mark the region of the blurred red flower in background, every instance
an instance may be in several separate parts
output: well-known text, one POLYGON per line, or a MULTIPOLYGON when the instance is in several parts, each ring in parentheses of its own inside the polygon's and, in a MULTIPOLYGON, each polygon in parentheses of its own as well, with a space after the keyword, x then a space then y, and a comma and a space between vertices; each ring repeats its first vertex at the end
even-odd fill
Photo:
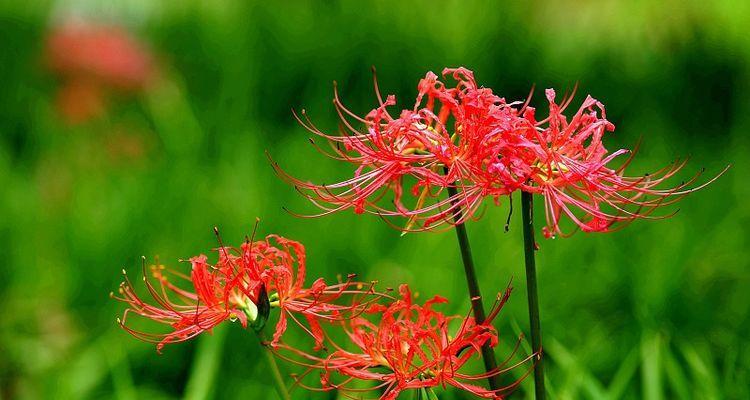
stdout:
POLYGON ((44 59, 46 67, 60 79, 62 85, 57 95, 57 107, 68 123, 79 123, 101 115, 106 109, 107 98, 110 93, 131 94, 143 90, 155 75, 155 67, 152 54, 146 47, 122 27, 75 21, 62 24, 51 29, 46 40, 44 59))

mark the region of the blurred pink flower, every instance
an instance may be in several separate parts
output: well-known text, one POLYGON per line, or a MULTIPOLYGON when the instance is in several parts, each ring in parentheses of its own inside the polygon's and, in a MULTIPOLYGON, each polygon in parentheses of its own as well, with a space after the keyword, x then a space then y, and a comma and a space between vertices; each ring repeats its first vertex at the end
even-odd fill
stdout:
POLYGON ((69 123, 83 122, 100 115, 106 110, 106 100, 108 92, 134 93, 144 89, 155 75, 155 69, 153 57, 149 50, 122 27, 84 22, 69 22, 53 28, 47 36, 44 56, 45 64, 50 71, 60 78, 62 86, 57 96, 57 107, 69 123))

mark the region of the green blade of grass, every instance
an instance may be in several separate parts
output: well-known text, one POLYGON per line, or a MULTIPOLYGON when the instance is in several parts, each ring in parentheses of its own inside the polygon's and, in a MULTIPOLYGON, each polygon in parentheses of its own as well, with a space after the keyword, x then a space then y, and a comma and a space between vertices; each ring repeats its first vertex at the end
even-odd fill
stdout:
POLYGON ((602 384, 594 378, 592 373, 588 370, 584 368, 583 364, 573 353, 568 350, 558 341, 553 338, 547 341, 546 352, 559 365, 568 372, 570 385, 569 387, 561 389, 564 394, 567 390, 572 398, 578 398, 577 394, 579 386, 586 394, 588 398, 597 399, 601 399, 606 397, 606 393, 602 384))
POLYGON ((694 346, 689 343, 683 343, 678 346, 682 354, 685 359, 693 380, 700 383, 697 388, 702 392, 701 398, 710 399, 717 399, 722 397, 718 384, 718 374, 712 367, 710 363, 705 361, 694 346))
POLYGON ((184 394, 184 399, 189 400, 201 400, 209 398, 212 392, 217 372, 219 368, 227 327, 222 324, 214 328, 213 333, 209 335, 205 334, 200 338, 184 394))
POLYGON ((638 348, 633 348, 620 365, 608 387, 606 399, 615 400, 622 398, 637 371, 639 363, 639 359, 638 348))
POLYGON ((108 378, 108 370, 102 349, 107 343, 107 336, 102 336, 96 341, 92 343, 77 355, 75 359, 65 368, 60 373, 58 384, 55 385, 52 397, 57 398, 88 398, 98 385, 108 378))
POLYGON ((663 355, 664 369, 670 388, 675 396, 680 399, 691 399, 691 391, 689 382, 682 367, 668 346, 664 346, 663 355))
POLYGON ((101 351, 108 362, 114 390, 115 397, 119 400, 133 400, 137 398, 136 391, 133 381, 127 354, 118 343, 109 342, 106 346, 102 346, 101 351))
POLYGON ((168 153, 186 155, 197 153, 203 138, 204 133, 192 109, 187 96, 184 83, 177 76, 173 76, 169 79, 161 79, 156 87, 148 92, 147 103, 153 117, 154 123, 168 153))
POLYGON ((661 336, 657 333, 644 333, 641 342, 641 376, 643 384, 642 391, 643 400, 663 400, 663 392, 661 372, 661 359, 660 355, 661 345, 661 336))

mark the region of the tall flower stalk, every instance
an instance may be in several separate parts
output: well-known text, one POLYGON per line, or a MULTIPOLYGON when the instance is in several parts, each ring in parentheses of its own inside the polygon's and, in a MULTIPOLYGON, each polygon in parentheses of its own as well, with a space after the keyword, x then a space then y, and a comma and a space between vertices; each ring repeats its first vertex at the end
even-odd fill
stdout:
MULTIPOLYGON (((486 317, 481 292, 476 274, 472 253, 465 225, 461 222, 462 216, 460 207, 456 207, 454 213, 455 229, 459 246, 469 293, 471 305, 474 317, 479 324, 485 323, 486 317)), ((497 368, 497 362, 495 354, 489 343, 482 344, 481 353, 486 372, 493 371, 497 368)), ((491 375, 487 377, 491 389, 498 389, 502 386, 498 381, 497 375, 491 375)), ((450 198, 454 198, 456 194, 456 189, 450 186, 449 191, 450 198)))
POLYGON ((260 342, 261 351, 263 354, 270 371, 274 385, 274 387, 277 393, 282 400, 291 400, 290 394, 279 367, 273 354, 273 351, 268 347, 263 344, 269 342, 262 332, 258 332, 258 338, 260 342))
POLYGON ((523 192, 521 196, 525 262, 525 266, 527 287, 528 311, 529 315, 532 349, 538 353, 539 357, 534 370, 535 394, 536 400, 544 400, 546 396, 544 377, 544 368, 543 351, 540 321, 535 256, 536 244, 534 236, 533 217, 533 199, 531 194, 527 192, 523 192))

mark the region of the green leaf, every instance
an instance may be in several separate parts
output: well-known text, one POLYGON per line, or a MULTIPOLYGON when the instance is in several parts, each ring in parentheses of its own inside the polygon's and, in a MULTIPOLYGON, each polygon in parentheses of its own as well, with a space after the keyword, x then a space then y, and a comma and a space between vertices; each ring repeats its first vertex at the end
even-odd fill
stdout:
POLYGON ((137 398, 129 363, 126 352, 118 345, 114 343, 101 347, 102 352, 109 365, 113 383, 115 396, 119 400, 133 400, 137 398))
POLYGON ((201 400, 210 398, 219 366, 223 348, 224 341, 227 330, 226 324, 220 324, 213 329, 213 334, 204 334, 200 337, 197 350, 194 358, 189 378, 185 388, 184 399, 189 400, 201 400))
POLYGON ((718 384, 718 375, 709 362, 704 361, 704 360, 694 346, 689 343, 682 343, 679 347, 686 361, 691 373, 693 381, 701 383, 697 387, 702 393, 702 398, 709 399, 717 399, 722 397, 718 384))
POLYGON ((611 400, 616 400, 622 398, 624 394, 635 375, 638 368, 639 360, 638 349, 634 347, 622 362, 609 385, 607 392, 607 398, 611 400))
POLYGON ((579 361, 575 355, 569 351, 557 340, 547 338, 545 342, 546 353, 556 361, 568 374, 568 386, 561 389, 561 396, 575 398, 580 398, 577 394, 580 386, 586 394, 588 398, 599 399, 607 397, 603 385, 598 380, 594 378, 592 373, 584 367, 584 363, 579 361))
POLYGON ((641 358, 642 362, 641 369, 641 375, 643 383, 643 391, 642 395, 644 400, 663 400, 663 393, 660 361, 661 337, 657 332, 651 334, 644 334, 641 343, 641 358))
POLYGON ((681 366, 668 346, 665 346, 663 355, 664 363, 664 370, 670 385, 669 386, 677 397, 680 399, 691 399, 691 387, 681 366))

